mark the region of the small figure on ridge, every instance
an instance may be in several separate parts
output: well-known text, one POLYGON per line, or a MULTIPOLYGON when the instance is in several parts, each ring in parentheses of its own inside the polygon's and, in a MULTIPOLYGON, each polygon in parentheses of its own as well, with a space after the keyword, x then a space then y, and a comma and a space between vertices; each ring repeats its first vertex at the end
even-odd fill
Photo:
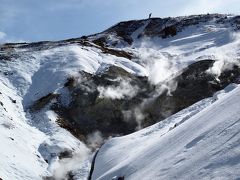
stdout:
POLYGON ((152 14, 151 12, 149 15, 149 20, 151 18, 152 14))

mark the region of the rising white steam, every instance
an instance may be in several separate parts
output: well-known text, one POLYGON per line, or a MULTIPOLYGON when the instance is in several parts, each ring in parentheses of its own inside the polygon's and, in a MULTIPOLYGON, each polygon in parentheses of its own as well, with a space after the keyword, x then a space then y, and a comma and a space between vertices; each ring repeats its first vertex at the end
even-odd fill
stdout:
POLYGON ((211 68, 207 70, 207 72, 216 76, 216 78, 218 78, 224 70, 228 70, 233 68, 234 65, 240 66, 240 56, 239 52, 240 42, 240 34, 238 33, 234 33, 231 35, 232 43, 226 45, 213 51, 213 55, 214 55, 216 61, 215 62, 211 68))
POLYGON ((143 111, 142 107, 143 109, 142 102, 139 106, 132 108, 134 109, 122 111, 123 117, 124 117, 124 121, 128 123, 132 121, 135 121, 137 124, 136 130, 138 130, 142 129, 142 125, 143 121, 144 120, 146 116, 143 112, 143 111))
POLYGON ((63 180, 68 179, 68 173, 71 172, 79 170, 84 163, 84 161, 87 161, 87 159, 90 155, 90 151, 87 147, 83 146, 82 147, 82 148, 76 152, 74 152, 73 156, 69 158, 60 159, 57 157, 53 160, 52 161, 54 162, 51 162, 51 169, 53 169, 52 173, 53 175, 52 177, 55 179, 59 180, 63 180))
POLYGON ((139 58, 146 68, 148 72, 148 77, 149 83, 156 86, 156 93, 152 96, 158 96, 167 90, 169 96, 171 92, 175 91, 177 87, 177 83, 174 79, 179 71, 183 68, 178 64, 177 60, 172 57, 169 53, 163 52, 157 47, 156 47, 152 44, 147 43, 147 41, 143 43, 140 49, 141 54, 139 54, 139 58))
POLYGON ((93 132, 94 133, 88 135, 87 138, 87 144, 90 148, 94 149, 98 148, 103 144, 104 140, 104 139, 101 132, 100 131, 97 131, 93 132))
POLYGON ((121 82, 120 83, 118 86, 111 86, 103 87, 105 86, 100 86, 97 88, 100 94, 99 95, 100 98, 120 99, 127 98, 131 98, 135 96, 139 90, 137 86, 134 86, 130 84, 130 81, 125 79, 120 78, 117 80, 121 82))
POLYGON ((77 151, 73 152, 71 152, 72 156, 68 158, 59 159, 59 158, 60 157, 56 156, 52 159, 48 170, 52 173, 52 178, 56 179, 57 180, 66 180, 70 177, 68 177, 69 173, 74 173, 74 175, 78 172, 82 170, 84 170, 88 173, 90 167, 89 163, 91 162, 91 156, 92 152, 91 151, 96 149, 100 147, 104 141, 104 139, 100 131, 96 131, 86 137, 87 138, 86 147, 83 143, 82 145, 77 151))

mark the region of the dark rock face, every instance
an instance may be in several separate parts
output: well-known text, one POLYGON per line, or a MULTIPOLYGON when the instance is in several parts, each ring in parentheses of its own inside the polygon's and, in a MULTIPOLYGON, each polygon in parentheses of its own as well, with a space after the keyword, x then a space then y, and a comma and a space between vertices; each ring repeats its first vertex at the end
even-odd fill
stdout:
POLYGON ((132 33, 137 30, 137 29, 143 25, 145 20, 136 21, 135 19, 135 21, 131 21, 121 22, 105 31, 103 32, 106 33, 114 33, 118 36, 120 37, 129 44, 132 44, 133 41, 131 37, 132 33))
MULTIPOLYGON (((67 108, 59 106, 59 104, 53 106, 54 110, 58 112, 62 118, 61 123, 65 124, 69 129, 74 129, 74 134, 78 136, 80 134, 82 137, 97 130, 101 131, 105 136, 128 134, 135 131, 137 124, 135 120, 129 121, 125 121, 122 111, 130 109, 138 105, 142 100, 142 98, 148 97, 148 92, 151 91, 151 88, 146 77, 137 77, 133 75, 118 67, 113 66, 108 69, 106 73, 100 75, 94 76, 85 72, 81 72, 81 83, 75 86, 67 86, 70 92, 73 100, 67 108), (126 97, 121 99, 101 98, 99 96, 100 94, 97 87, 118 87, 121 81, 130 81, 130 86, 136 86, 141 88, 138 93, 138 96, 130 98, 126 97), (121 78, 121 80, 117 81, 118 78, 121 78)), ((68 82, 65 84, 73 84, 68 82)))
POLYGON ((8 53, 0 53, 0 61, 12 61, 10 60, 15 59, 19 57, 19 55, 18 54, 8 53))
MULTIPOLYGON (((147 77, 137 77, 118 67, 112 66, 105 72, 101 74, 92 75, 85 72, 79 72, 80 83, 73 77, 69 77, 65 83, 65 87, 69 92, 72 100, 68 107, 62 103, 61 94, 55 94, 51 93, 35 102, 30 109, 32 112, 40 110, 53 101, 51 108, 59 115, 58 121, 61 126, 67 129, 80 139, 85 140, 87 136, 97 130, 101 132, 104 137, 128 134, 135 131, 140 127, 145 127, 154 124, 202 99, 213 95, 213 93, 223 88, 232 82, 239 82, 239 68, 235 66, 230 70, 226 70, 218 77, 219 81, 211 74, 206 73, 206 70, 213 65, 214 61, 210 60, 205 60, 193 64, 186 68, 176 77, 165 83, 177 83, 176 89, 170 93, 165 88, 160 94, 159 89, 162 89, 162 84, 154 85, 150 84, 147 77), (102 96, 99 87, 116 89, 119 90, 130 87, 131 91, 127 91, 121 98, 114 98, 102 96)), ((185 17, 170 18, 152 18, 144 20, 121 22, 101 33, 90 36, 85 36, 80 38, 76 38, 55 42, 47 41, 31 43, 11 43, 0 46, 0 61, 10 61, 18 58, 21 52, 16 52, 15 49, 24 49, 29 52, 49 49, 62 46, 73 45, 77 45, 97 48, 103 53, 125 58, 130 59, 134 58, 134 54, 123 49, 119 48, 113 48, 118 44, 108 44, 109 36, 114 35, 116 36, 117 41, 127 46, 133 44, 133 33, 140 28, 144 27, 141 32, 136 38, 153 37, 167 38, 176 35, 188 26, 194 25, 213 20, 221 24, 227 23, 239 30, 240 19, 238 15, 231 19, 225 15, 215 14, 208 14, 206 15, 197 15, 185 17)), ((2 72, 7 76, 10 72, 2 72)))
POLYGON ((69 90, 73 100, 68 107, 62 106, 60 100, 51 107, 59 114, 59 124, 71 131, 74 135, 83 140, 86 140, 85 137, 93 132, 97 130, 101 132, 104 137, 128 134, 135 131, 139 125, 137 115, 139 113, 143 115, 141 121, 141 126, 146 127, 164 119, 169 116, 183 109, 204 98, 212 96, 217 91, 222 89, 230 83, 236 81, 240 74, 240 70, 236 65, 230 70, 224 71, 219 77, 219 82, 213 75, 206 72, 213 64, 214 60, 204 60, 193 64, 188 67, 178 76, 170 81, 178 82, 176 90, 169 95, 166 89, 160 94, 157 93, 159 86, 150 85, 146 77, 137 77, 120 68, 112 66, 105 73, 96 75, 95 76, 81 71, 81 81, 79 84, 75 84, 69 80, 66 84, 69 90), (133 97, 129 97, 125 96, 120 99, 114 99, 106 97, 100 97, 100 93, 97 87, 118 87, 122 81, 128 81, 130 86, 137 87, 138 91, 133 97), (121 81, 116 81, 119 77, 121 81), (137 114, 133 111, 137 109, 137 114))
MULTIPOLYGON (((132 34, 138 29, 142 27, 147 22, 147 26, 143 29, 141 34, 139 34, 137 38, 148 37, 156 37, 165 38, 177 35, 177 33, 182 31, 184 28, 212 20, 216 20, 217 23, 225 23, 226 21, 230 21, 235 25, 239 24, 237 18, 236 18, 232 20, 228 20, 226 15, 218 14, 208 14, 206 15, 195 15, 184 17, 170 18, 172 17, 164 18, 152 18, 144 20, 133 21, 129 21, 121 22, 101 33, 99 34, 102 34, 100 38, 95 38, 93 42, 103 47, 104 46, 108 46, 108 36, 114 34, 121 42, 125 42, 130 45, 133 43, 132 34)), ((117 41, 116 44, 112 44, 112 46, 118 45, 117 41)), ((95 35, 91 36, 89 37, 94 37, 95 35)))
POLYGON ((219 77, 219 82, 213 75, 206 72, 206 70, 212 66, 214 62, 213 60, 206 60, 197 62, 191 65, 182 72, 183 73, 174 79, 179 83, 175 91, 171 93, 171 97, 164 93, 161 95, 154 101, 150 104, 146 110, 146 113, 154 117, 155 121, 150 120, 151 123, 149 125, 155 122, 163 119, 203 99, 211 96, 217 91, 222 89, 232 82, 236 81, 240 74, 240 69, 236 66, 233 67, 232 70, 227 70, 222 73, 219 77))
POLYGON ((240 16, 236 16, 235 18, 234 16, 233 23, 233 27, 235 24, 236 30, 240 30, 240 16))
POLYGON ((51 100, 55 99, 60 95, 56 94, 50 93, 49 94, 39 99, 35 102, 34 103, 30 108, 30 111, 33 112, 41 110, 43 108, 48 104, 50 104, 48 103, 52 101, 51 100))

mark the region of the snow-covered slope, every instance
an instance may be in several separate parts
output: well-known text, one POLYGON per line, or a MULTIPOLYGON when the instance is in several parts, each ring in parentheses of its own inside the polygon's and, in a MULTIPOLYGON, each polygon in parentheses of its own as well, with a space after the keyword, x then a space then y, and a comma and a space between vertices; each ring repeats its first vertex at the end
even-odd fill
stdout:
POLYGON ((1 76, 0 97, 0 103, 1 101, 0 110, 0 123, 1 121, 0 130, 1 150, 0 154, 1 158, 0 167, 0 177, 3 179, 41 179, 40 175, 45 176, 48 174, 47 169, 47 163, 43 159, 37 149, 39 145, 46 139, 45 135, 27 123, 21 102, 21 99, 16 92, 14 87, 11 87, 8 81, 4 81, 1 76), (13 100, 17 102, 13 104, 13 100))
MULTIPOLYGON (((0 177, 4 179, 40 179, 45 176, 52 176, 61 177, 70 170, 79 169, 80 165, 66 162, 59 161, 59 155, 67 151, 72 156, 77 156, 77 162, 80 164, 82 160, 87 158, 90 151, 87 147, 67 131, 56 124, 57 115, 47 107, 40 111, 31 114, 28 109, 34 102, 50 93, 62 93, 62 101, 67 104, 70 100, 67 91, 64 87, 64 84, 68 78, 75 75, 81 70, 93 74, 99 71, 104 66, 112 64, 126 69, 132 72, 131 68, 137 72, 141 72, 142 67, 135 63, 123 58, 111 57, 111 55, 104 55, 98 49, 79 46, 70 46, 58 48, 49 50, 37 51, 26 49, 16 50, 13 52, 19 56, 16 58, 12 58, 11 61, 1 60, 0 64, 1 70, 0 79, 1 87, 0 85, 1 130, 1 141, 3 145, 0 154, 2 161, 0 167, 0 177), (61 171, 59 176, 55 171, 61 171), (64 170, 57 166, 63 166, 64 170)), ((90 164, 86 163, 84 168, 86 172, 82 176, 87 177, 87 173, 90 164)))
MULTIPOLYGON (((44 67, 40 65, 45 59, 32 52, 24 52, 21 57, 10 61, 2 61, 0 64, 1 68, 0 81, 1 84, 0 89, 1 114, 0 118, 1 122, 1 137, 2 146, 0 154, 2 160, 0 167, 1 168, 0 177, 4 179, 41 179, 48 176, 55 175, 55 170, 58 165, 58 154, 67 151, 75 153, 82 151, 88 152, 87 148, 67 131, 59 127, 55 122, 57 117, 54 112, 46 109, 33 115, 28 112, 26 108, 29 104, 31 102, 43 94, 48 93, 52 90, 53 80, 55 83, 55 90, 57 90, 56 86, 61 82, 56 81, 56 77, 61 77, 59 72, 58 76, 53 76, 54 73, 61 71, 57 67, 58 62, 51 61, 52 67, 49 64, 40 78, 33 77, 38 74, 40 69, 44 67), (45 73, 47 76, 43 77, 45 73), (47 77, 52 76, 52 78, 47 77)), ((65 66, 63 73, 68 70, 65 66)))
MULTIPOLYGON (((45 42, 10 44, 0 45, 0 139, 1 143, 0 158, 0 178, 5 180, 20 179, 38 179, 47 178, 66 179, 72 177, 79 179, 86 179, 89 172, 94 148, 109 137, 102 137, 98 127, 94 127, 96 132, 89 131, 86 138, 80 133, 75 133, 78 129, 87 131, 89 127, 79 127, 78 120, 85 116, 77 113, 87 104, 90 108, 86 110, 89 116, 95 113, 98 118, 103 114, 118 115, 119 119, 113 119, 113 123, 121 120, 126 124, 134 120, 131 132, 142 128, 141 120, 148 117, 142 112, 143 106, 149 106, 149 102, 153 102, 167 90, 166 98, 170 97, 172 92, 176 90, 177 82, 168 82, 177 76, 181 78, 181 74, 189 64, 200 61, 213 60, 213 65, 205 74, 211 74, 212 80, 205 80, 207 85, 217 84, 215 91, 219 90, 220 76, 224 70, 232 70, 234 66, 239 67, 239 29, 240 17, 215 14, 172 18, 160 18, 134 21, 122 22, 101 33, 85 37, 55 42, 45 42), (105 108, 108 104, 126 108, 117 111, 105 108), (91 111, 92 107, 88 102, 94 98, 96 111, 91 111), (147 87, 151 90, 149 94, 142 93, 147 87), (74 128, 64 124, 70 120, 75 120, 70 122, 74 128), (65 117, 61 114, 64 108, 67 112, 65 117), (127 78, 124 82, 120 74, 127 78), (74 118, 70 119, 69 115, 75 114, 74 118), (119 106, 118 102, 122 102, 123 106, 119 106), (90 96, 93 91, 94 97, 90 96), (95 88, 95 93, 91 87, 95 88), (135 119, 131 121, 133 115, 135 119)), ((221 130, 221 126, 227 126, 232 122, 239 109, 237 102, 239 92, 238 88, 212 104, 213 99, 206 99, 184 110, 160 123, 131 135, 111 140, 101 148, 96 160, 96 167, 93 174, 94 178, 104 177, 106 179, 121 175, 137 179, 141 177, 154 178, 160 175, 151 170, 153 167, 164 173, 160 168, 154 167, 164 161, 165 172, 179 172, 185 169, 166 169, 176 162, 188 162, 186 156, 190 156, 196 152, 191 145, 201 143, 199 136, 208 143, 216 138, 216 133, 221 130), (226 111, 227 113, 218 125, 215 120, 224 111, 222 104, 232 101, 226 108, 233 107, 232 111, 226 111), (172 158, 173 153, 180 153, 185 145, 190 149, 181 155, 187 160, 172 158), (206 109, 216 109, 216 116, 212 114, 209 121, 201 114, 214 112, 206 109), (178 145, 176 139, 182 137, 183 141, 178 145), (189 126, 197 129, 193 131, 187 130, 189 126), (126 149, 129 153, 126 161, 125 157, 126 149), (226 118, 232 114, 231 119, 226 118), (194 121, 198 116, 200 120, 194 121), (180 125, 175 128, 175 124, 180 125), (170 151, 172 147, 175 151, 170 151), (144 166, 149 163, 149 167, 144 166)), ((207 167, 206 173, 198 177, 210 176, 208 169, 213 169, 216 165, 202 164, 199 160, 199 166, 192 164, 198 159, 192 159, 184 166, 187 170, 183 178, 187 177, 190 164, 195 169, 201 165, 207 167)), ((239 69, 224 76, 226 82, 240 81, 236 78, 239 69)), ((235 133, 234 129, 229 135, 224 132, 218 135, 224 139, 208 147, 215 147, 235 133)), ((213 157, 218 158, 222 153, 227 154, 227 148, 233 148, 226 143, 222 145, 223 151, 213 157)), ((123 130, 116 131, 108 136, 122 134, 126 127, 122 126, 123 130)), ((111 128, 111 123, 107 122, 102 128, 111 128)), ((205 163, 215 163, 220 159, 216 159, 205 163)), ((172 112, 164 113, 164 117, 172 114, 172 112)), ((225 172, 231 168, 221 167, 225 172)), ((171 174, 162 175, 171 179, 171 174)), ((191 79, 194 74, 185 77, 191 79)), ((224 162, 229 160, 223 156, 224 162)), ((195 156, 201 160, 202 156, 195 156)), ((203 154, 210 149, 206 148, 203 154)), ((207 96, 200 94, 201 98, 207 96)), ((224 176, 228 174, 221 171, 224 176)), ((105 121, 100 118, 100 123, 105 121)), ((234 168, 239 164, 233 164, 234 168)), ((234 171, 233 176, 238 175, 234 171)), ((199 79, 203 78, 200 73, 199 79)), ((162 110, 156 108, 157 112, 162 110)), ((234 157, 233 153, 228 155, 234 157)))
POLYGON ((120 177, 127 179, 144 179, 148 180, 155 179, 238 179, 240 176, 239 167, 240 169, 240 115, 240 105, 239 101, 240 97, 240 88, 238 85, 233 91, 231 86, 227 88, 232 91, 222 94, 218 100, 214 97, 216 101, 201 110, 195 115, 191 116, 189 113, 193 112, 209 103, 211 99, 204 100, 181 112, 153 126, 132 134, 123 137, 113 138, 103 145, 98 153, 95 164, 95 168, 93 172, 93 179, 117 179, 120 177))

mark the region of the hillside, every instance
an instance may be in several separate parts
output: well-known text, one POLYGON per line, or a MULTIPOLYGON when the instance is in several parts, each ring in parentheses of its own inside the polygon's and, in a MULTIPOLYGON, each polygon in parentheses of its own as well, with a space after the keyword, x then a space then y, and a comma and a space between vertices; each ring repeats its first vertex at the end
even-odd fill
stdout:
POLYGON ((95 162, 95 168, 92 179, 117 179, 120 177, 125 177, 125 179, 204 179, 237 179, 240 175, 238 170, 240 166, 239 138, 240 122, 239 116, 240 110, 239 100, 240 96, 240 87, 229 87, 221 94, 220 98, 211 102, 213 99, 204 100, 178 113, 155 125, 127 136, 112 139, 102 146, 98 154, 95 162), (195 111, 201 108, 204 108, 196 114, 195 111))
POLYGON ((229 162, 231 158, 238 157, 237 146, 239 126, 236 119, 239 112, 238 99, 239 89, 236 84, 240 82, 239 54, 240 40, 239 42, 240 17, 236 16, 217 14, 208 14, 170 18, 154 18, 121 22, 98 34, 60 41, 49 41, 29 43, 12 43, 0 45, 0 128, 2 147, 0 151, 0 178, 4 179, 87 179, 91 168, 95 164, 92 175, 93 179, 110 179, 116 176, 124 176, 131 179, 136 179, 148 173, 145 179, 151 179, 160 175, 167 179, 192 177, 193 178, 224 178, 231 174, 233 178, 239 176, 236 170, 239 166, 239 160, 229 162), (237 88, 216 101, 216 94, 234 82, 237 88), (172 170, 166 169, 164 175, 162 162, 166 163, 166 167, 181 161, 181 169, 172 170), (190 167, 201 170, 205 167, 210 167, 199 175, 186 171, 185 176, 182 172, 190 167), (237 122, 226 133, 222 133, 219 140, 217 134, 233 122, 237 122), (96 158, 96 162, 92 163, 93 155, 102 144, 104 144, 96 158), (189 151, 184 154, 184 147, 195 143, 196 147, 185 148, 189 151), (174 156, 183 151, 183 157, 179 159, 174 156), (224 141, 234 135, 229 145, 224 141), (215 164, 225 159, 223 167, 215 164), (124 154, 125 150, 130 151, 127 159, 124 154), (198 156, 191 158, 199 151, 204 151, 198 156), (207 153, 215 148, 221 150, 220 154, 215 150, 207 153), (158 164, 156 171, 149 171, 158 164), (221 153, 225 153, 227 157, 220 157, 221 153), (205 163, 200 162, 213 158, 205 163), (199 165, 194 165, 199 159, 199 165), (212 142, 216 143, 207 148, 212 142), (136 165, 143 161, 141 166, 136 165), (231 168, 224 167, 232 165, 231 168), (220 174, 216 173, 221 170, 220 174))

